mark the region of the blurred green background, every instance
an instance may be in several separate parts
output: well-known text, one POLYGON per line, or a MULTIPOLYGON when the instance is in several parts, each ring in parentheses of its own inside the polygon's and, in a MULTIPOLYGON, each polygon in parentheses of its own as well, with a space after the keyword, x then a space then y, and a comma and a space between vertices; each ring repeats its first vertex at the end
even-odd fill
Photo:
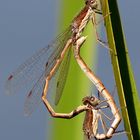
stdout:
MULTIPOLYGON (((43 104, 42 103, 35 113, 34 111, 33 116, 27 118, 23 116, 23 107, 25 99, 25 95, 24 90, 18 95, 9 97, 4 94, 4 83, 10 72, 12 72, 20 64, 29 57, 36 51, 41 48, 47 45, 56 35, 56 33, 63 31, 70 23, 75 15, 80 11, 84 4, 83 0, 76 2, 72 1, 70 2, 66 1, 63 5, 61 0, 33 0, 23 0, 5 0, 0 2, 0 15, 1 19, 0 26, 0 90, 0 115, 1 113, 0 122, 0 138, 5 140, 12 139, 19 140, 26 139, 32 139, 36 140, 41 139, 45 140, 52 129, 53 119, 50 117, 43 104), (67 18, 67 22, 60 21, 62 18, 67 18), (62 11, 65 12, 66 17, 62 13, 62 11), (71 15, 68 15, 70 11, 71 15)), ((123 26, 131 60, 137 85, 138 91, 140 91, 140 87, 138 86, 140 83, 139 70, 140 72, 139 49, 139 35, 140 31, 139 27, 140 23, 139 16, 139 8, 140 2, 139 0, 133 1, 123 1, 119 0, 118 2, 123 26)), ((110 57, 107 50, 103 48, 98 46, 96 51, 91 50, 96 46, 92 45, 88 45, 82 49, 82 56, 89 64, 100 78, 108 89, 111 91, 113 90, 115 84, 112 72, 112 67, 110 63, 110 57), (94 55, 93 59, 91 59, 91 54, 94 55), (90 51, 90 55, 86 53, 90 51)), ((67 100, 67 109, 64 109, 64 111, 69 112, 75 106, 79 105, 82 97, 93 92, 90 83, 83 73, 80 69, 76 62, 71 63, 71 70, 68 78, 70 79, 71 74, 77 78, 71 78, 76 84, 67 82, 70 86, 67 90, 68 90, 72 93, 68 95, 74 97, 77 102, 67 100), (78 86, 78 81, 81 81, 82 86, 78 86), (72 87, 76 85, 77 89, 72 87), (73 68, 77 70, 73 72, 73 68), (89 91, 87 86, 89 85, 89 91)), ((60 124, 63 121, 65 125, 66 136, 71 138, 71 130, 74 129, 75 133, 75 140, 78 134, 82 137, 82 115, 80 115, 71 121, 65 120, 60 120, 60 124), (75 124, 75 120, 79 122, 78 125, 73 128, 69 128, 69 123, 75 124)), ((116 138, 115 136, 113 139, 126 139, 125 135, 121 135, 116 138)), ((59 105, 61 106, 66 97, 63 97, 59 105)), ((90 24, 88 29, 84 33, 89 35, 88 31, 90 28, 90 24)), ((100 33, 101 36, 105 41, 104 34, 100 33)), ((61 127, 59 128, 64 127, 59 124, 55 124, 61 127)), ((61 107, 57 109, 61 112, 61 107)), ((91 35, 87 38, 90 40, 91 35)), ((66 92, 64 96, 68 96, 66 92)), ((61 139, 64 135, 60 135, 61 139)))

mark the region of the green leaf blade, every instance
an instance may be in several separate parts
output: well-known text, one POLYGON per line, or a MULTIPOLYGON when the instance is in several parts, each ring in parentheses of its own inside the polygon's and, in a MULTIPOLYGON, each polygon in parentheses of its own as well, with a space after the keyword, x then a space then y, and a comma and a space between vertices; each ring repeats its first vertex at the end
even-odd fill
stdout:
POLYGON ((127 132, 133 132, 131 136, 130 133, 128 133, 128 139, 131 140, 140 138, 140 110, 140 103, 138 94, 134 78, 129 56, 123 31, 121 23, 120 17, 116 0, 101 0, 101 3, 104 16, 105 15, 109 13, 111 14, 106 18, 105 19, 105 26, 106 28, 109 45, 109 47, 113 50, 113 54, 111 51, 111 59, 115 78, 119 96, 120 104, 122 108, 125 108, 127 105, 127 109, 122 109, 122 114, 124 121, 125 129, 127 132))

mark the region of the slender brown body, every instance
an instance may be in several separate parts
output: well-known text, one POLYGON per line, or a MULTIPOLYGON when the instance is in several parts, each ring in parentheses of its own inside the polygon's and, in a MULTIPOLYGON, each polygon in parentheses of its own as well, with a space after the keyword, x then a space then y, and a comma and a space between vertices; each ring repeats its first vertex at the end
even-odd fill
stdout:
POLYGON ((93 15, 93 10, 90 5, 91 4, 87 4, 81 11, 74 19, 71 26, 73 34, 72 36, 73 42, 74 45, 75 43, 75 42, 81 35, 81 34, 88 23, 92 17, 93 15))

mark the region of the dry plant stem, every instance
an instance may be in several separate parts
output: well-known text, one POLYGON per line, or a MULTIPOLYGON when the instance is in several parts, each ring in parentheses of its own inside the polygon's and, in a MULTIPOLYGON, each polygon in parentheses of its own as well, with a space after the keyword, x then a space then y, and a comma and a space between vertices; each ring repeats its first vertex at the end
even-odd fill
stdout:
POLYGON ((106 135, 107 139, 108 138, 112 137, 112 135, 115 131, 115 130, 118 126, 121 120, 121 117, 117 107, 114 100, 109 92, 102 83, 95 75, 91 70, 86 64, 83 60, 80 55, 80 48, 82 44, 83 44, 86 39, 86 37, 82 37, 78 40, 77 41, 76 46, 74 48, 74 52, 75 58, 77 61, 79 65, 86 75, 92 82, 96 87, 97 89, 104 98, 109 105, 111 109, 113 115, 115 119, 114 120, 106 135))

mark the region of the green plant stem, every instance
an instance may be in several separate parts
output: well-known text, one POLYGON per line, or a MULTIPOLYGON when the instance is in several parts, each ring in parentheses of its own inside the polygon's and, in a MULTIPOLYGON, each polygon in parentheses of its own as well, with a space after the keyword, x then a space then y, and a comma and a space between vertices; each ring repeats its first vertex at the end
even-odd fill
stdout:
POLYGON ((126 131, 131 133, 127 134, 129 140, 131 140, 136 139, 134 140, 140 139, 140 103, 138 94, 135 81, 134 78, 132 69, 129 56, 127 47, 122 27, 120 17, 116 0, 100 0, 103 13, 104 16, 110 13, 110 15, 106 18, 105 19, 105 24, 107 35, 109 46, 109 47, 114 51, 110 53, 111 55, 111 59, 115 78, 119 97, 121 108, 122 106, 122 114, 126 131), (132 133, 131 135, 129 134, 132 133))

